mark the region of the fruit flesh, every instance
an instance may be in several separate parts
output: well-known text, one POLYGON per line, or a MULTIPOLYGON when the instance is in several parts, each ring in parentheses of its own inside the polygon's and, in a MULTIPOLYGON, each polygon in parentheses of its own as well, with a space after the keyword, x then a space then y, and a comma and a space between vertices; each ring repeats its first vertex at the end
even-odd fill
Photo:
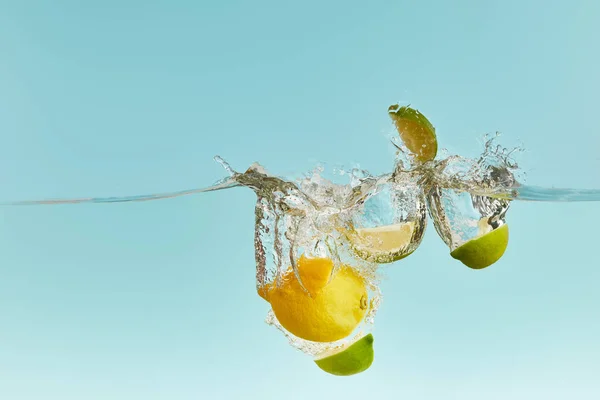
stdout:
POLYGON ((365 281, 354 269, 346 265, 341 265, 332 277, 333 261, 327 258, 309 258, 301 256, 297 263, 297 269, 304 289, 300 284, 292 270, 285 273, 279 286, 272 284, 264 295, 270 303, 274 313, 281 325, 292 334, 303 339, 316 342, 332 342, 347 337, 358 326, 365 316, 368 306, 368 294, 365 281))
POLYGON ((374 359, 373 338, 373 334, 369 334, 361 338, 345 349, 335 354, 316 360, 315 363, 324 371, 337 376, 348 376, 357 374, 366 371, 372 364, 374 359))
POLYGON ((399 253, 410 244, 414 230, 414 222, 405 222, 405 223, 383 226, 375 228, 368 228, 356 229, 356 234, 352 241, 353 248, 361 258, 379 263, 387 263, 397 261, 409 255, 411 253, 399 253))

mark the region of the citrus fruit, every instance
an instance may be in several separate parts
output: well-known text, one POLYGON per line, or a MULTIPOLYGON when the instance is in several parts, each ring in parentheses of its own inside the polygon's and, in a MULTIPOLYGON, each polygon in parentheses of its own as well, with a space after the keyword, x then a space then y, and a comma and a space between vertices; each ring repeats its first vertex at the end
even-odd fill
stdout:
POLYGON ((508 225, 505 224, 489 232, 484 234, 463 244, 451 252, 451 256, 460 261, 467 266, 473 269, 482 269, 491 265, 497 261, 503 256, 508 244, 509 236, 508 225))
POLYGON ((346 348, 334 354, 315 360, 315 363, 324 371, 337 376, 348 376, 363 372, 370 367, 374 359, 373 338, 373 334, 368 334, 355 342, 346 348))
POLYGON ((419 161, 424 162, 429 161, 434 159, 437 153, 437 142, 435 129, 425 116, 416 110, 406 106, 393 105, 389 107, 388 112, 396 127, 402 140, 406 146, 415 156, 419 161))
POLYGON ((292 270, 285 273, 279 286, 273 283, 264 295, 271 305, 274 313, 281 325, 293 335, 306 340, 318 342, 330 342, 339 340, 349 335, 360 323, 364 317, 368 307, 368 294, 365 281, 354 269, 346 265, 341 265, 333 275, 333 263, 331 259, 325 258, 308 258, 302 255, 297 262, 297 270, 304 288, 300 284, 292 270))
POLYGON ((381 263, 388 263, 400 260, 410 254, 405 252, 406 248, 411 242, 415 226, 413 221, 408 222, 371 228, 360 228, 355 230, 356 234, 352 235, 351 244, 357 255, 366 260, 381 263))

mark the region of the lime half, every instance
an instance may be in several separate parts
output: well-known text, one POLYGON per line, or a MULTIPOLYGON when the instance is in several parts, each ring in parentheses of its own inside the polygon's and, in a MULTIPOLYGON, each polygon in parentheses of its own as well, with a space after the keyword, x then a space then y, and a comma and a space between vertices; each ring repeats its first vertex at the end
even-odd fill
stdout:
POLYGON ((402 140, 406 146, 415 156, 419 161, 424 162, 429 161, 434 159, 437 153, 437 140, 434 127, 423 114, 416 110, 406 106, 393 105, 389 107, 388 112, 396 127, 402 140))
POLYGON ((334 354, 315 360, 315 363, 324 371, 337 376, 349 376, 363 372, 370 367, 374 359, 373 338, 373 334, 368 334, 355 342, 346 348, 334 354))
POLYGON ((505 224, 490 232, 484 234, 463 244, 451 252, 451 256, 460 261, 467 266, 473 269, 483 269, 493 264, 503 256, 508 245, 509 235, 508 225, 505 224))

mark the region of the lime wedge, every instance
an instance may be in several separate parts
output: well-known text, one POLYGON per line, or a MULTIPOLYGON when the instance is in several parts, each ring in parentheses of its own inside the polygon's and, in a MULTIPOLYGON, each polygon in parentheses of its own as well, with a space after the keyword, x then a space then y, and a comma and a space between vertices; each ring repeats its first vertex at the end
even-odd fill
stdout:
POLYGON ((324 371, 337 376, 349 376, 363 372, 370 367, 374 359, 373 338, 373 334, 368 334, 355 342, 346 348, 334 354, 315 360, 315 363, 324 371))
POLYGON ((493 264, 502 257, 508 245, 509 235, 508 225, 505 224, 495 229, 463 244, 451 252, 451 256, 464 264, 470 268, 475 269, 483 269, 493 264))
POLYGON ((380 263, 388 263, 397 261, 411 254, 406 252, 407 246, 410 245, 415 227, 414 221, 408 222, 371 228, 364 228, 356 229, 351 241, 355 252, 363 259, 380 263))
POLYGON ((435 129, 425 116, 416 110, 406 106, 393 105, 389 107, 388 112, 396 127, 402 140, 406 146, 415 156, 419 161, 424 162, 429 161, 434 159, 437 153, 437 142, 435 129))

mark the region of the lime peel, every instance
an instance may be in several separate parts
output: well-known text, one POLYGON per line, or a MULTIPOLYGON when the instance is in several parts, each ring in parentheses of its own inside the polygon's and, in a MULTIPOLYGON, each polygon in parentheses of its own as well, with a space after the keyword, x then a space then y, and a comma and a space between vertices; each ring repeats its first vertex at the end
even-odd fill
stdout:
POLYGON ((424 115, 417 110, 406 106, 393 105, 388 108, 388 112, 395 125, 402 140, 406 146, 420 162, 425 162, 433 160, 437 154, 438 145, 434 127, 424 115))
POLYGON ((337 376, 348 376, 357 374, 365 371, 372 365, 374 358, 373 340, 374 341, 373 335, 369 333, 342 350, 334 354, 323 357, 314 361, 321 370, 337 376))
POLYGON ((503 255, 508 245, 509 235, 508 225, 504 224, 490 232, 484 234, 461 245, 450 253, 452 257, 460 261, 465 265, 473 269, 483 269, 497 262, 503 255))

